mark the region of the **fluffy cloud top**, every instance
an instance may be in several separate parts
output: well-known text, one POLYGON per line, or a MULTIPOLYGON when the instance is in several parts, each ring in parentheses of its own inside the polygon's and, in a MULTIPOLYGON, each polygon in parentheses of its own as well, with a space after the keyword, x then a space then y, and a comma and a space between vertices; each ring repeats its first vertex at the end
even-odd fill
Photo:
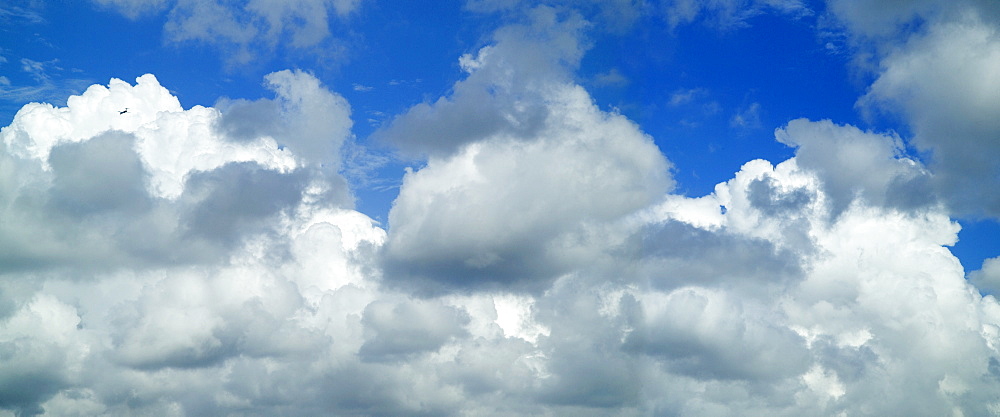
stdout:
POLYGON ((486 287, 540 289, 587 255, 585 248, 571 249, 592 238, 590 227, 623 217, 650 204, 673 185, 668 173, 669 164, 650 139, 625 117, 597 109, 586 90, 567 81, 565 72, 579 61, 578 16, 560 22, 552 9, 542 8, 533 11, 531 25, 504 27, 496 37, 496 44, 482 48, 475 58, 465 55, 460 62, 470 76, 457 84, 454 97, 419 105, 394 121, 384 134, 395 137, 403 132, 449 132, 442 137, 462 143, 434 143, 440 137, 399 136, 404 148, 421 146, 432 155, 424 169, 407 174, 389 217, 391 233, 386 249, 390 279, 410 286, 415 281, 427 282, 428 289, 486 287), (495 128, 474 132, 464 131, 467 125, 480 130, 490 123, 456 123, 472 114, 498 118, 495 128))
POLYGON ((5 171, 3 182, 4 215, 2 245, 7 248, 3 270, 39 267, 44 264, 105 266, 137 262, 170 262, 222 256, 231 245, 238 245, 244 234, 262 231, 263 220, 289 209, 310 194, 339 205, 351 206, 345 183, 336 172, 319 168, 321 161, 339 161, 337 150, 349 132, 349 108, 342 98, 319 87, 318 81, 306 73, 285 71, 267 76, 277 93, 274 129, 236 138, 219 128, 221 121, 234 118, 215 109, 198 106, 185 110, 150 74, 138 78, 134 86, 116 79, 107 86, 94 85, 81 95, 70 97, 65 108, 35 102, 22 107, 11 124, 0 131, 5 171))
POLYGON ((537 137, 548 123, 550 108, 548 101, 560 101, 559 92, 553 91, 571 80, 571 71, 577 67, 585 49, 579 36, 586 23, 578 14, 541 6, 531 10, 528 22, 503 27, 494 34, 494 43, 481 49, 475 54, 464 54, 458 62, 469 75, 454 85, 452 94, 430 103, 420 103, 395 118, 385 130, 376 133, 376 137, 395 146, 408 155, 423 156, 440 156, 453 153, 466 144, 496 136, 529 139, 537 137))

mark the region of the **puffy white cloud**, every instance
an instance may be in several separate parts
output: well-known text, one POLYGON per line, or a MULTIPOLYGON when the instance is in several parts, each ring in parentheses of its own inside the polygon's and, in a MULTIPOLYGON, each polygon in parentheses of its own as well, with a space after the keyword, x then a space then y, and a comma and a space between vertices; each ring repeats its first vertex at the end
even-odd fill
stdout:
POLYGON ((751 304, 745 307, 725 293, 697 287, 684 287, 666 294, 654 292, 644 295, 640 302, 644 309, 645 323, 630 334, 626 344, 630 349, 656 357, 672 372, 710 379, 723 379, 767 380, 801 376, 809 367, 809 358, 804 339, 787 327, 777 324, 783 320, 763 306, 751 304), (740 345, 739 351, 731 348, 740 345))
POLYGON ((993 1, 966 0, 947 2, 928 0, 897 2, 862 2, 850 0, 831 0, 827 11, 843 26, 857 53, 855 59, 866 71, 871 71, 875 79, 864 96, 859 99, 858 106, 865 112, 883 112, 902 116, 913 136, 904 138, 910 145, 927 156, 930 175, 924 181, 938 193, 956 214, 966 216, 997 216, 1000 204, 993 194, 978 191, 994 178, 998 168, 995 155, 1000 152, 994 139, 1000 131, 1000 108, 993 98, 999 88, 994 74, 1000 54, 997 19, 1000 15, 1000 5, 993 1))
MULTIPOLYGON (((474 134, 457 128, 439 143, 406 145, 430 155, 423 167, 407 172, 386 231, 350 207, 348 192, 330 167, 341 166, 339 149, 350 135, 349 105, 306 73, 288 71, 268 76, 275 99, 220 101, 217 107, 184 109, 152 76, 92 88, 63 107, 29 104, 0 135, 0 409, 22 415, 528 415, 621 416, 990 415, 1000 408, 1000 303, 971 286, 948 246, 956 241, 959 228, 942 205, 912 198, 927 170, 902 154, 899 138, 824 121, 796 120, 775 132, 778 140, 797 147, 795 158, 777 163, 753 159, 708 195, 694 198, 670 194, 669 163, 639 127, 620 114, 603 111, 567 76, 580 49, 578 18, 539 8, 532 23, 501 30, 494 45, 464 59, 467 88, 491 91, 479 108, 507 124, 474 134), (512 103, 545 110, 530 130, 514 128, 525 118, 512 103), (535 46, 536 55, 518 56, 506 41, 535 46), (544 51, 563 51, 567 62, 551 62, 544 51)), ((421 122, 427 129, 469 119, 448 101, 466 103, 456 95, 425 108, 450 116, 421 122)), ((969 277, 986 290, 995 284, 996 261, 969 277)))
POLYGON ((546 125, 550 110, 547 100, 561 101, 558 90, 562 84, 570 80, 571 71, 577 67, 585 49, 580 38, 585 22, 576 13, 562 12, 546 7, 536 7, 529 12, 528 23, 505 26, 493 35, 494 43, 481 49, 475 54, 464 54, 458 62, 469 75, 452 86, 453 93, 432 103, 420 103, 395 118, 388 127, 376 133, 376 137, 397 147, 408 156, 444 156, 458 151, 463 145, 496 136, 530 139, 537 136, 546 125))
POLYGON ((994 194, 979 192, 983 188, 997 185, 996 180, 983 183, 983 179, 995 179, 1000 166, 996 157, 1000 150, 995 139, 1000 132, 1000 106, 995 98, 1000 88, 995 72, 1000 62, 1000 25, 984 16, 971 12, 956 21, 932 23, 926 34, 915 35, 904 45, 881 60, 879 78, 872 84, 862 103, 902 110, 914 130, 913 144, 920 150, 929 151, 932 157, 930 167, 935 174, 935 183, 954 209, 962 213, 1000 215, 1000 202, 994 194))
POLYGON ((276 94, 276 99, 261 99, 253 101, 241 99, 232 100, 222 99, 216 105, 222 114, 215 122, 221 131, 238 140, 250 142, 261 138, 271 137, 280 142, 279 146, 288 147, 302 160, 311 164, 322 165, 333 172, 338 171, 340 164, 339 151, 349 137, 352 124, 350 106, 343 97, 326 89, 316 77, 300 70, 285 70, 269 74, 265 78, 266 86, 276 94))
POLYGON ((25 415, 34 415, 41 411, 38 404, 61 390, 70 387, 78 375, 89 352, 88 341, 77 339, 74 334, 80 319, 73 308, 48 295, 36 295, 11 316, 5 318, 0 328, 0 348, 5 353, 0 361, 0 393, 0 407, 14 410, 25 415))
POLYGON ((553 279, 584 254, 574 253, 575 239, 587 239, 587 223, 612 221, 650 204, 672 184, 667 174, 668 164, 650 139, 622 116, 601 112, 591 103, 588 95, 579 87, 565 86, 552 92, 544 128, 533 138, 516 138, 500 135, 464 147, 460 153, 444 159, 432 158, 424 168, 407 174, 389 218, 391 231, 387 249, 390 271, 389 279, 461 288, 504 284, 534 288, 553 279))
POLYGON ((350 133, 349 107, 341 97, 322 88, 314 77, 301 72, 282 71, 267 77, 278 96, 268 119, 277 120, 270 130, 234 135, 226 130, 223 121, 239 118, 212 108, 197 106, 187 110, 150 74, 138 78, 134 86, 114 78, 107 87, 95 85, 79 96, 70 97, 65 108, 35 102, 24 106, 1 132, 4 166, 0 197, 5 201, 1 245, 5 246, 4 270, 59 265, 105 267, 136 262, 170 263, 196 259, 209 260, 240 244, 242 237, 268 229, 265 221, 296 205, 304 197, 321 198, 338 205, 351 205, 345 182, 336 172, 339 148, 350 133))
POLYGON ((979 290, 995 295, 1000 288, 1000 257, 995 257, 984 260, 981 270, 972 271, 969 275, 969 279, 979 290))
POLYGON ((468 321, 468 317, 456 308, 419 300, 378 300, 366 306, 361 320, 370 333, 358 352, 362 360, 379 362, 405 360, 409 356, 426 352, 433 352, 438 350, 452 338, 465 335, 463 327, 468 321))
POLYGON ((597 109, 586 90, 565 81, 565 70, 579 59, 578 18, 560 22, 552 9, 534 9, 531 26, 516 25, 499 31, 496 44, 482 48, 475 59, 467 55, 460 61, 470 76, 456 85, 453 97, 418 106, 394 121, 386 135, 417 131, 416 135, 407 137, 403 147, 419 146, 432 155, 423 169, 407 173, 389 216, 391 231, 386 248, 388 280, 433 291, 451 288, 510 287, 539 290, 586 255, 579 243, 588 239, 588 224, 612 221, 642 208, 662 195, 672 184, 668 174, 669 164, 649 138, 625 117, 597 109), (495 118, 497 125, 484 131, 468 132, 468 125, 482 129, 481 117, 495 118), (422 131, 435 132, 434 138, 419 136, 422 131), (440 116, 426 119, 425 114, 440 116))
MULTIPOLYGON (((904 169, 894 152, 895 138, 825 122, 794 121, 776 134, 799 147, 797 157, 777 164, 753 160, 711 194, 697 198, 665 194, 667 165, 648 138, 622 116, 599 111, 579 87, 564 84, 551 99, 545 134, 528 138, 490 137, 408 174, 388 234, 362 214, 336 205, 297 171, 268 170, 249 160, 189 173, 177 201, 193 201, 172 214, 199 226, 190 232, 226 236, 215 227, 241 232, 213 263, 129 264, 113 269, 5 269, 1 325, 3 408, 21 414, 189 414, 312 415, 322 412, 374 415, 730 415, 747 414, 788 416, 906 412, 910 415, 988 415, 1000 378, 1000 304, 965 282, 961 267, 945 246, 955 242, 958 228, 936 204, 913 210, 876 199, 904 169), (464 281, 477 266, 463 262, 475 253, 467 246, 515 257, 495 261, 558 266, 558 272, 534 285, 535 292, 518 292, 520 276, 487 275, 484 287, 464 281), (421 271, 441 287, 462 289, 439 297, 413 294, 397 281, 399 248, 431 254, 460 268, 421 271), (854 181, 842 171, 859 163, 877 175, 843 204, 836 184, 854 181), (812 160, 826 145, 854 156, 855 147, 879 151, 859 162, 853 157, 812 160), (292 199, 274 188, 301 190, 292 199)), ((102 132, 74 141, 55 135, 44 160, 33 155, 46 147, 12 146, 26 156, 3 155, 25 171, 5 171, 6 190, 61 198, 36 207, 91 222, 97 212, 139 219, 170 198, 155 195, 136 129, 102 132), (86 175, 100 176, 121 191, 105 200, 88 198, 86 175)), ((270 128, 255 127, 232 137, 218 119, 210 131, 237 146, 250 146, 270 128)), ((263 102, 259 109, 283 109, 279 102, 263 102)), ((185 125, 180 116, 155 121, 185 125)), ((287 157, 302 166, 290 144, 287 157)))
POLYGON ((883 135, 864 131, 852 126, 840 126, 828 121, 813 122, 799 119, 776 131, 776 138, 783 143, 798 148, 796 159, 798 166, 818 171, 827 195, 831 198, 835 213, 845 209, 855 198, 862 198, 871 204, 896 206, 906 209, 915 209, 936 203, 930 183, 930 175, 919 163, 906 157, 901 140, 894 135, 883 135))

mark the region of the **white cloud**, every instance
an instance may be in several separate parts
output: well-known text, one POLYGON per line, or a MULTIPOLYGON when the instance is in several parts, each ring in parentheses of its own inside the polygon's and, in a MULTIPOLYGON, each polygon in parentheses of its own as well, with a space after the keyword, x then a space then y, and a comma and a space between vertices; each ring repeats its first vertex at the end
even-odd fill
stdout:
POLYGON ((108 86, 92 85, 83 95, 70 97, 64 109, 41 103, 32 103, 25 106, 16 114, 13 122, 0 133, 8 151, 13 155, 25 159, 36 160, 47 169, 51 150, 58 145, 84 141, 108 131, 121 131, 135 136, 135 147, 151 177, 151 188, 154 196, 175 198, 181 194, 186 176, 193 171, 209 171, 231 162, 253 161, 271 169, 287 171, 296 168, 298 164, 290 153, 279 151, 273 138, 261 138, 249 143, 235 143, 214 132, 213 125, 220 115, 216 110, 199 106, 184 111, 176 98, 160 85, 154 76, 148 74, 136 79, 135 86, 113 78, 108 86))
POLYGON ((424 169, 406 174, 389 219, 391 230, 387 251, 394 281, 424 280, 433 287, 471 287, 501 285, 534 288, 555 278, 561 270, 578 261, 572 239, 586 239, 588 223, 611 221, 639 209, 653 201, 672 184, 667 175, 668 164, 651 141, 624 117, 599 111, 580 87, 555 85, 546 102, 547 119, 536 135, 522 139, 499 134, 465 146, 461 153, 445 158, 432 158, 424 169))
POLYGON ((716 0, 708 1, 686 0, 666 0, 659 4, 665 19, 672 28, 693 22, 701 17, 722 29, 730 29, 745 26, 748 19, 766 12, 771 11, 796 17, 812 14, 811 10, 799 0, 716 0))
MULTIPOLYGON (((532 23, 502 29, 493 46, 463 60, 469 75, 449 98, 400 117, 415 118, 419 111, 448 113, 441 119, 409 121, 426 130, 479 120, 453 103, 469 104, 506 124, 473 135, 459 126, 438 144, 403 143, 429 156, 424 167, 407 172, 386 231, 349 207, 349 194, 334 172, 320 170, 319 164, 340 165, 340 146, 350 139, 350 106, 307 73, 286 70, 267 77, 274 99, 220 101, 216 108, 184 108, 150 74, 132 84, 116 80, 69 99, 64 107, 30 103, 0 135, 0 409, 23 415, 464 415, 644 416, 989 415, 1000 407, 1000 306, 994 296, 980 296, 947 246, 955 243, 959 228, 944 206, 913 198, 927 169, 904 156, 900 138, 825 121, 793 120, 775 133, 778 140, 797 147, 795 157, 779 163, 753 159, 708 195, 692 198, 670 194, 669 164, 647 135, 621 114, 600 111, 583 88, 568 81, 580 53, 579 20, 539 8, 532 23), (532 129, 516 129, 526 116, 517 106, 545 110, 532 129), (490 104, 461 97, 463 87, 482 95, 490 104), (532 45, 530 55, 510 45, 532 45)), ((995 284, 996 261, 991 260, 969 279, 987 289, 995 284)))
MULTIPOLYGON (((641 0, 557 0, 544 3, 555 8, 570 9, 583 13, 590 20, 594 21, 600 30, 616 31, 630 27, 647 11, 649 4, 641 0)), ((465 0, 465 8, 472 11, 481 13, 500 12, 517 15, 528 9, 536 6, 537 2, 528 2, 521 0, 465 0)))
POLYGON ((689 89, 679 89, 672 93, 668 103, 672 106, 678 106, 686 104, 698 97, 705 95, 706 93, 705 89, 701 88, 693 88, 689 89))
POLYGON ((6 22, 15 21, 23 21, 29 24, 38 24, 44 22, 44 20, 37 10, 37 5, 32 4, 28 4, 28 7, 22 7, 12 4, 1 6, 0 9, 0 19, 6 22))
POLYGON ((1000 54, 997 19, 1000 14, 1000 5, 994 1, 966 0, 947 2, 928 0, 901 2, 862 2, 851 0, 834 0, 829 2, 829 15, 843 30, 838 34, 849 40, 855 53, 855 63, 865 71, 870 71, 875 80, 856 105, 866 114, 880 112, 901 116, 912 132, 912 137, 905 138, 908 144, 927 156, 930 175, 924 188, 932 188, 957 216, 998 216, 1000 203, 993 194, 980 192, 997 170, 995 138, 1000 130, 1000 108, 992 98, 998 88, 994 73, 1000 54))
POLYGON ((5 257, 9 268, 35 268, 50 263, 104 268, 138 262, 167 263, 213 259, 239 243, 247 235, 268 229, 266 219, 296 205, 301 199, 320 199, 348 207, 351 203, 344 180, 336 174, 339 146, 347 138, 350 126, 349 108, 341 97, 326 90, 310 75, 299 72, 280 72, 268 77, 278 96, 265 119, 281 121, 265 131, 252 131, 242 136, 226 134, 223 121, 240 117, 199 106, 186 110, 150 74, 138 78, 134 86, 114 78, 107 87, 94 84, 83 95, 70 97, 65 108, 35 102, 22 107, 10 125, 0 130, 5 165, 11 168, 3 178, 0 196, 6 203, 3 216, 14 221, 0 225, 4 232, 0 245, 9 248, 5 257), (279 142, 288 144, 279 150, 279 142))
POLYGON ((133 19, 146 14, 169 10, 164 30, 167 39, 176 42, 198 41, 217 45, 231 55, 228 61, 238 64, 246 64, 260 55, 272 52, 280 45, 301 49, 313 48, 330 38, 331 14, 344 18, 356 11, 361 6, 361 0, 306 0, 286 1, 256 0, 237 4, 216 0, 93 0, 99 4, 112 8, 133 19))
POLYGON ((996 295, 1000 289, 1000 256, 993 258, 989 258, 984 261, 981 269, 974 271, 969 274, 969 280, 978 288, 982 291, 991 294, 996 295))
POLYGON ((500 135, 524 138, 534 137, 545 125, 549 110, 545 104, 548 90, 570 80, 570 71, 577 67, 584 51, 579 38, 585 22, 575 13, 561 13, 551 8, 540 7, 530 10, 527 23, 505 26, 494 34, 494 44, 480 49, 476 54, 465 54, 458 62, 469 75, 454 85, 451 96, 442 97, 431 103, 422 103, 397 116, 388 127, 375 134, 378 139, 392 144, 408 155, 421 156, 425 155, 442 156, 456 152, 465 144, 500 135))
POLYGON ((995 98, 1000 85, 995 74, 1000 61, 1000 27, 992 20, 973 11, 954 21, 930 23, 926 34, 917 34, 881 60, 879 76, 859 103, 865 106, 901 111, 914 130, 913 144, 919 149, 930 153, 935 186, 957 213, 996 216, 1000 215, 1000 199, 991 193, 982 193, 981 189, 997 186, 994 173, 1000 168, 995 157, 1000 151, 995 139, 1000 132, 1000 104, 995 98))
POLYGON ((606 72, 595 75, 593 81, 595 85, 603 87, 621 87, 629 84, 629 79, 622 74, 617 68, 612 68, 606 72))
POLYGON ((852 126, 840 126, 828 121, 812 122, 801 119, 790 121, 787 126, 776 130, 776 138, 783 143, 798 148, 796 159, 800 167, 819 171, 827 194, 831 198, 835 213, 846 208, 855 198, 863 198, 870 204, 894 206, 910 210, 936 204, 928 173, 919 163, 906 157, 902 142, 896 135, 883 135, 864 131, 852 126))
POLYGON ((760 112, 761 114, 761 106, 758 102, 754 102, 740 109, 734 114, 730 120, 730 125, 734 127, 751 129, 749 128, 757 128, 761 127, 760 112))
POLYGON ((169 0, 92 0, 96 3, 106 7, 113 8, 129 18, 134 19, 146 14, 160 11, 167 7, 169 0))
MULTIPOLYGON (((98 86, 65 108, 25 107, 66 116, 42 166, 41 147, 13 144, 22 156, 2 154, 17 170, 4 172, 5 219, 57 208, 25 205, 42 189, 68 207, 90 207, 91 212, 71 214, 85 225, 54 230, 49 241, 94 243, 95 213, 113 212, 124 220, 218 215, 201 228, 224 226, 223 213, 254 223, 211 262, 123 263, 111 269, 12 267, 18 252, 5 252, 0 344, 7 350, 0 385, 35 388, 3 390, 0 407, 25 414, 197 414, 310 415, 320 410, 343 414, 596 415, 825 415, 905 412, 909 415, 987 415, 998 387, 1000 306, 993 297, 980 297, 945 246, 955 242, 958 228, 937 205, 911 210, 875 201, 899 169, 893 138, 827 122, 794 121, 777 135, 799 146, 797 158, 776 164, 753 160, 711 194, 698 198, 664 194, 667 164, 644 134, 622 116, 599 111, 581 88, 564 84, 547 92, 549 116, 541 134, 530 138, 489 137, 408 174, 388 234, 360 213, 334 205, 308 183, 294 183, 297 174, 231 164, 189 174, 178 200, 191 199, 192 209, 172 208, 131 177, 152 178, 138 143, 141 129, 99 132, 114 119, 95 110, 135 103, 136 117, 142 118, 150 97, 161 97, 148 79, 137 85, 98 86), (429 281, 462 290, 431 298, 399 290, 398 270, 382 268, 400 249, 423 250, 460 267, 422 270, 429 281), (521 276, 487 275, 485 291, 473 284, 478 251, 498 253, 498 272, 510 261, 533 267, 557 264, 559 270, 528 293, 514 291, 521 276), (841 171, 857 158, 809 161, 824 146, 876 150, 863 169, 878 174, 838 210, 835 183, 853 181, 841 171), (87 173, 119 183, 122 194, 110 200, 87 200, 87 173), (287 201, 272 192, 242 196, 231 193, 288 180, 301 196, 287 201), (254 208, 276 200, 284 209, 253 218, 254 208), (200 207, 214 207, 219 215, 200 213, 200 207), (136 200, 157 209, 128 206, 136 200)), ((167 106, 153 120, 163 129, 203 114, 177 108, 167 106)), ((253 110, 295 111, 295 89, 253 110)), ((240 146, 252 146, 254 134, 231 138, 217 128, 209 131, 240 146)), ((178 255, 183 239, 155 256, 178 255)), ((19 132, 31 132, 29 119, 17 118, 19 132)))
POLYGON ((669 164, 648 137, 622 115, 599 111, 586 91, 566 79, 567 71, 575 67, 580 55, 579 29, 584 23, 572 14, 561 20, 552 8, 533 9, 530 24, 501 28, 495 36, 497 42, 461 59, 460 64, 470 74, 454 87, 455 94, 431 104, 420 104, 401 116, 383 133, 407 150, 420 149, 431 155, 426 167, 406 174, 389 217, 390 237, 386 247, 388 280, 432 292, 455 288, 509 287, 539 291, 587 253, 580 245, 590 238, 590 223, 610 222, 648 205, 672 185, 668 175, 669 164))

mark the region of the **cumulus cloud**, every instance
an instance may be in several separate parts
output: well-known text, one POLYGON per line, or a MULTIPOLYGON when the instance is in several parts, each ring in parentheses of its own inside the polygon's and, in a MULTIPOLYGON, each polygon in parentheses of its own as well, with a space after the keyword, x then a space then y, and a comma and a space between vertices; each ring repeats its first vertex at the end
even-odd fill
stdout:
POLYGON ((494 42, 475 53, 463 55, 458 62, 468 76, 454 85, 450 96, 442 97, 431 103, 420 103, 393 119, 389 126, 376 134, 376 138, 393 145, 409 156, 441 156, 453 153, 466 144, 501 135, 517 138, 533 138, 545 127, 549 110, 546 101, 550 90, 568 82, 571 78, 571 71, 577 67, 585 49, 581 42, 582 30, 586 23, 578 14, 545 7, 531 9, 527 23, 507 26, 497 31, 493 36, 494 42))
POLYGON ((232 116, 199 105, 186 110, 150 74, 138 78, 135 85, 113 79, 108 86, 92 85, 83 95, 70 97, 65 108, 39 103, 28 104, 17 113, 11 125, 0 130, 7 170, 4 181, 5 218, 17 221, 4 222, 5 269, 31 268, 44 265, 110 266, 136 262, 168 262, 216 257, 241 242, 250 230, 261 232, 264 219, 275 217, 309 195, 345 206, 352 204, 344 181, 335 171, 318 167, 323 160, 339 161, 338 150, 350 129, 349 108, 338 95, 322 89, 314 78, 302 72, 279 72, 269 76, 280 98, 269 118, 285 120, 287 124, 248 137, 231 135, 218 125, 232 116))
POLYGON ((27 104, 0 134, 0 409, 9 415, 524 415, 622 416, 992 415, 1000 408, 1000 305, 989 292, 996 284, 997 261, 990 260, 966 282, 962 267, 948 249, 960 231, 946 206, 916 196, 932 168, 906 157, 899 137, 826 121, 793 120, 775 132, 776 139, 797 149, 786 161, 751 160, 706 196, 671 195, 670 164, 638 126, 620 114, 601 110, 569 75, 580 52, 580 17, 538 8, 531 21, 498 31, 493 43, 460 60, 469 73, 446 99, 409 110, 397 119, 390 142, 428 157, 423 166, 407 171, 386 230, 350 207, 350 194, 337 173, 351 129, 349 104, 306 72, 282 71, 266 77, 273 99, 221 99, 216 106, 184 108, 152 75, 91 87, 62 106, 27 104), (428 143, 402 138, 408 122, 417 134, 438 130, 443 137, 428 143), (448 125, 483 118, 499 121, 478 132, 448 125), (456 103, 478 106, 486 115, 462 113, 456 103), (541 109, 537 120, 517 108, 541 109), (509 45, 531 45, 525 55, 509 45), (475 90, 483 101, 461 98, 475 90))
POLYGON ((818 122, 796 119, 776 131, 776 138, 783 143, 798 148, 796 159, 800 167, 819 171, 828 195, 832 200, 835 213, 844 209, 857 198, 866 199, 870 204, 891 205, 909 210, 935 203, 929 173, 917 162, 905 156, 902 141, 894 134, 885 135, 864 131, 852 126, 839 126, 828 120, 818 122))
MULTIPOLYGON (((407 174, 387 232, 368 217, 321 195, 326 174, 310 169, 319 162, 296 155, 297 141, 278 151, 288 126, 272 123, 228 125, 224 118, 296 111, 300 93, 217 108, 184 109, 148 75, 134 85, 116 81, 69 100, 66 108, 29 104, 3 133, 5 219, 5 242, 21 251, 4 251, 0 370, 0 408, 22 415, 185 414, 312 415, 325 412, 372 415, 731 415, 744 413, 781 416, 854 414, 987 415, 996 405, 1000 305, 971 286, 946 246, 955 243, 958 227, 938 204, 914 210, 878 198, 912 164, 896 157, 895 138, 826 122, 795 121, 777 132, 778 139, 798 145, 797 156, 784 162, 751 161, 709 195, 695 198, 669 194, 668 164, 644 134, 623 116, 598 110, 581 87, 563 83, 546 92, 548 115, 539 134, 525 138, 499 134, 470 143, 407 174), (147 149, 172 149, 165 142, 179 142, 195 149, 242 149, 203 159, 201 168, 180 166, 171 158, 150 158, 147 149), (68 246, 62 261, 73 269, 52 269, 52 258, 28 258, 27 249, 58 243, 68 246), (870 159, 848 157, 817 161, 825 146, 876 151, 870 159), (859 163, 877 176, 844 194, 845 172, 859 163), (110 262, 133 254, 123 243, 147 248, 146 262, 110 262), (86 257, 106 266, 79 269, 86 257), (29 238, 20 223, 43 232, 29 238), (138 225, 144 233, 129 235, 128 225, 138 225), (209 263, 189 253, 214 254, 209 263)), ((988 262, 976 283, 992 283, 993 264, 988 262)))
MULTIPOLYGON (((588 223, 611 221, 648 205, 672 185, 668 174, 669 164, 649 138, 623 116, 598 110, 585 90, 561 77, 566 64, 545 51, 554 50, 578 56, 575 23, 552 21, 552 10, 542 9, 535 12, 533 26, 502 29, 496 45, 483 47, 476 58, 464 57, 462 63, 471 75, 456 86, 454 99, 443 98, 432 105, 419 105, 395 121, 387 134, 416 128, 439 135, 426 140, 463 141, 433 153, 425 168, 407 173, 389 217, 391 232, 387 248, 389 279, 407 283, 424 280, 429 287, 464 288, 501 285, 536 289, 555 278, 582 255, 567 249, 588 238, 588 223), (477 122, 481 117, 498 118, 496 128, 470 133, 465 126, 485 127, 477 122), (529 48, 540 56, 524 58, 522 38, 534 39, 541 32, 543 40, 529 48), (507 115, 508 107, 527 110, 507 115), (523 80, 507 77, 511 73, 529 77, 523 80), (480 99, 460 95, 473 90, 480 99), (442 116, 428 119, 423 114, 442 116)), ((408 142, 426 138, 408 137, 403 146, 440 147, 436 143, 408 142)))
POLYGON ((829 1, 828 13, 842 28, 856 52, 855 62, 863 69, 872 73, 874 81, 857 103, 858 108, 867 113, 880 112, 901 116, 914 134, 905 141, 928 157, 927 167, 932 175, 926 181, 957 215, 996 217, 1000 205, 993 194, 979 191, 994 178, 997 171, 995 138, 1000 130, 996 122, 1000 109, 992 98, 997 90, 996 77, 990 75, 997 64, 1000 48, 997 37, 1000 8, 996 2, 973 0, 949 2, 932 1, 882 2, 873 3, 848 0, 829 1))
POLYGON ((981 291, 993 294, 1000 290, 1000 257, 990 258, 985 260, 981 269, 970 273, 969 280, 977 286, 981 291))
POLYGON ((901 48, 882 59, 880 73, 861 104, 902 110, 915 132, 912 142, 920 149, 930 153, 937 187, 957 211, 970 214, 1000 216, 1000 201, 994 194, 978 192, 983 188, 997 185, 995 181, 983 183, 983 179, 994 179, 1000 169, 996 157, 1000 152, 995 139, 1000 132, 1000 106, 994 98, 1000 86, 995 76, 991 76, 1000 61, 1000 39, 997 34, 1000 27, 994 21, 969 11, 970 15, 954 21, 934 23, 925 34, 916 35, 901 48))

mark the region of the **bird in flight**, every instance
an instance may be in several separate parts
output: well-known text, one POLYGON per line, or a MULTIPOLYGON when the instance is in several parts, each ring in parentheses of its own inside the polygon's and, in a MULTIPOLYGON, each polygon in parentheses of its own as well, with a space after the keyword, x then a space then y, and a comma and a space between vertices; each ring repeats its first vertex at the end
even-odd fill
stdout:
POLYGON ((123 114, 127 112, 128 112, 128 108, 125 108, 125 110, 119 112, 119 114, 123 114))

